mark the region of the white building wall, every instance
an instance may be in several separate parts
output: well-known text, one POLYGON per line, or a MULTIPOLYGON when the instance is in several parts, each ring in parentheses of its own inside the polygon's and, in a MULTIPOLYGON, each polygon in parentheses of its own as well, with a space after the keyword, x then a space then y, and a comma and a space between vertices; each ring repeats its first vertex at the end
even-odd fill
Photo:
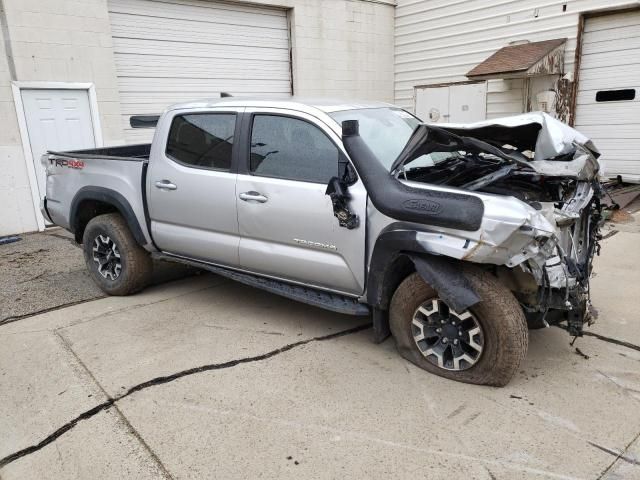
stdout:
POLYGON ((37 227, 26 166, 24 158, 10 83, 11 76, 5 52, 5 45, 1 34, 0 37, 0 173, 0 236, 18 232, 33 230, 37 227))
POLYGON ((297 95, 312 96, 326 96, 386 101, 393 102, 393 69, 394 1, 389 0, 359 1, 327 0, 289 0, 279 3, 292 7, 291 26, 294 90, 297 95))
POLYGON ((7 22, 16 71, 16 80, 23 81, 91 82, 95 84, 105 145, 114 144, 122 141, 119 101, 112 50, 110 27, 105 0, 3 0, 7 11, 7 22))
MULTIPOLYGON (((557 38, 568 38, 565 49, 565 72, 573 72, 580 12, 636 4, 627 0, 617 1, 597 0, 432 0, 398 0, 396 11, 395 50, 395 103, 412 111, 414 104, 414 87, 420 85, 438 84, 468 80, 464 74, 509 42, 521 40, 538 41, 557 38)), ((488 84, 487 103, 487 118, 493 118, 522 112, 524 103, 523 86, 522 80, 490 80, 488 84)))
POLYGON ((0 53, 3 72, 0 81, 3 127, 0 131, 0 163, 6 166, 10 176, 3 173, 0 177, 0 202, 0 235, 38 230, 36 212, 32 198, 11 89, 11 81, 26 82, 90 82, 95 84, 103 136, 105 144, 117 144, 123 141, 120 123, 118 94, 111 48, 110 28, 104 0, 4 0, 6 25, 15 73, 14 77, 9 73, 7 56, 4 49, 0 53))
MULTIPOLYGON (((95 84, 104 144, 124 143, 120 105, 107 4, 107 0, 2 0, 5 8, 6 27, 15 65, 15 78, 11 76, 4 48, 0 49, 0 114, 3 122, 0 131, 0 166, 4 167, 0 179, 0 235, 37 230, 37 225, 11 90, 11 81, 74 82, 90 82, 95 84)), ((393 52, 394 0, 244 0, 237 3, 258 4, 288 8, 291 28, 294 94, 308 96, 327 96, 393 101, 393 52)))

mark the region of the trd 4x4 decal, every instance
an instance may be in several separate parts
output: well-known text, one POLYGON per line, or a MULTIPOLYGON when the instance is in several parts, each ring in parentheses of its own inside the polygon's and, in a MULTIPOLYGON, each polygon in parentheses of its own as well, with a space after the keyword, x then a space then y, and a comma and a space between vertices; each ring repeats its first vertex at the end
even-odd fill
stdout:
POLYGON ((49 158, 49 163, 56 166, 77 169, 83 169, 85 166, 85 162, 81 160, 56 158, 49 158))

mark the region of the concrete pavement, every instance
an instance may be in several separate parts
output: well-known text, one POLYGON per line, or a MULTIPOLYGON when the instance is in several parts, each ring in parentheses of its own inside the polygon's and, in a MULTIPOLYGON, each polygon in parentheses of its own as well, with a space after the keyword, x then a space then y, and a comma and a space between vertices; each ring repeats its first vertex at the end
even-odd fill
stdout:
POLYGON ((640 346, 640 318, 637 295, 640 276, 639 233, 624 231, 607 239, 596 264, 592 295, 602 317, 590 330, 601 337, 585 336, 570 347, 568 335, 557 327, 531 332, 529 353, 517 377, 506 387, 500 389, 459 384, 430 375, 400 358, 391 340, 376 346, 369 341, 370 331, 357 328, 367 321, 315 309, 207 274, 157 286, 131 297, 101 299, 41 314, 0 326, 0 458, 12 460, 0 468, 1 480, 32 478, 439 478, 495 479, 534 478, 640 479, 640 346))
MULTIPOLYGON (((22 235, 20 241, 0 246, 0 324, 9 322, 71 304, 105 297, 104 293, 95 285, 87 271, 81 248, 74 240, 72 234, 55 226, 43 232, 22 235)), ((195 274, 195 269, 174 263, 154 262, 154 284, 195 274)))

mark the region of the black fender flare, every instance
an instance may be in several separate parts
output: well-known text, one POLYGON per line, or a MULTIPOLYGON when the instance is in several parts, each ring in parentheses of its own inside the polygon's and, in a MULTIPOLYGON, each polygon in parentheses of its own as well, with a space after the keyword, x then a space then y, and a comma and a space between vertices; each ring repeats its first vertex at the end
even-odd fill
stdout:
POLYGON ((135 214, 128 200, 121 194, 114 190, 102 187, 94 186, 85 186, 78 191, 72 200, 69 219, 71 232, 75 233, 78 226, 78 210, 83 201, 92 200, 102 202, 111 205, 117 209, 119 213, 123 216, 135 240, 142 246, 148 243, 146 239, 135 214))
POLYGON ((373 248, 367 280, 367 303, 374 308, 374 340, 378 342, 389 336, 388 317, 388 310, 391 298, 398 285, 405 277, 401 278, 393 270, 397 260, 403 257, 412 262, 415 269, 425 282, 429 284, 448 305, 456 311, 461 312, 478 303, 481 299, 466 277, 462 261, 428 252, 417 240, 417 230, 405 229, 392 225, 380 233, 373 248))

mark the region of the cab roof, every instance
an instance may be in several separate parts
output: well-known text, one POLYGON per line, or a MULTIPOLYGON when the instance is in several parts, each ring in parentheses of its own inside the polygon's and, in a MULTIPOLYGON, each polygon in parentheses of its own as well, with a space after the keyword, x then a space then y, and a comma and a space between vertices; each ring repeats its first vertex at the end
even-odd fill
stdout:
POLYGON ((228 97, 200 100, 172 105, 167 110, 206 108, 226 106, 231 107, 262 107, 281 108, 305 112, 309 112, 313 110, 322 112, 327 114, 339 111, 373 108, 380 108, 393 107, 392 104, 381 102, 350 100, 327 98, 309 98, 290 96, 292 97, 228 97))

